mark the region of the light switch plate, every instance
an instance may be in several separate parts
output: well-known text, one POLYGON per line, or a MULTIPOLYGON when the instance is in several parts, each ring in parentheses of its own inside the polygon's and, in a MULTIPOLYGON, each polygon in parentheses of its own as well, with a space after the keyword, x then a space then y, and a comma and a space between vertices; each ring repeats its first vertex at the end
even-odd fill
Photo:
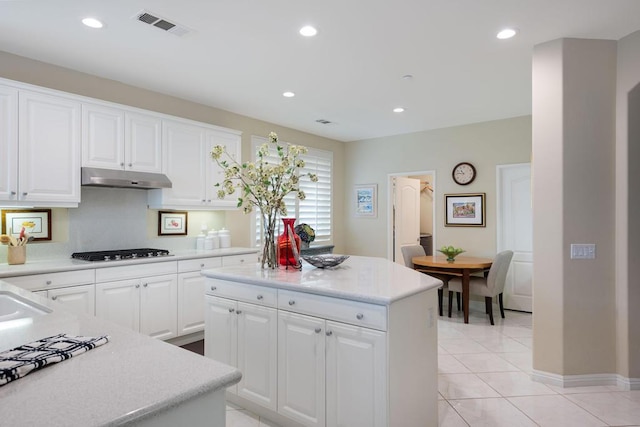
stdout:
POLYGON ((596 244, 571 244, 571 259, 596 259, 596 244))

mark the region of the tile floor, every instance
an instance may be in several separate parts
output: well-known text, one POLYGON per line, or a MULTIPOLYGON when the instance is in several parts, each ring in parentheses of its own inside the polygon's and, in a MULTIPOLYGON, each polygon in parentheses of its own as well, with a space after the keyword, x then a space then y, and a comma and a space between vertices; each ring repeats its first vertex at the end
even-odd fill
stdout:
MULTIPOLYGON (((612 426, 640 426, 640 391, 622 391, 613 386, 570 388, 564 389, 532 381, 529 375, 532 369, 532 318, 531 314, 506 311, 506 319, 501 319, 498 311, 495 326, 491 326, 482 313, 472 310, 469 324, 463 324, 461 312, 439 319, 439 427, 478 426, 496 427, 505 426, 579 427, 612 426)), ((241 408, 229 404, 227 412, 227 427, 279 427, 241 408)))

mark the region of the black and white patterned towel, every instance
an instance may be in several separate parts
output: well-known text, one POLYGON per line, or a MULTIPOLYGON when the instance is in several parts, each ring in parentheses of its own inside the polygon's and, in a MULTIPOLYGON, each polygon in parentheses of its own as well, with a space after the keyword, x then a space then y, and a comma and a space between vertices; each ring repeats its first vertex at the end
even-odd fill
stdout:
POLYGON ((109 336, 92 337, 74 336, 68 336, 64 334, 57 335, 45 338, 0 353, 0 386, 25 376, 31 372, 51 364, 66 360, 72 357, 83 353, 108 342, 109 336))

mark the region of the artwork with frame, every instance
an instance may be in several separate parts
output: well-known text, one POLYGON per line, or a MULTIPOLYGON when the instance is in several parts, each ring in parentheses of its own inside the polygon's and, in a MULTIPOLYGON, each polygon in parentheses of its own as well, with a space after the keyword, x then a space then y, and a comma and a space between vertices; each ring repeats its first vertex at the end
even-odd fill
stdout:
POLYGON ((377 218, 377 184, 364 184, 355 186, 356 206, 356 216, 368 217, 377 218))
POLYGON ((2 234, 10 234, 17 238, 20 234, 22 227, 25 227, 25 232, 30 236, 32 236, 34 241, 45 241, 52 240, 52 231, 51 222, 52 218, 51 209, 40 209, 34 210, 22 209, 20 210, 9 209, 1 211, 2 230, 2 234))
POLYGON ((171 235, 187 235, 188 217, 188 212, 184 211, 159 211, 158 216, 158 236, 171 235))
POLYGON ((445 226, 485 227, 485 193, 474 193, 472 194, 445 194, 445 226))

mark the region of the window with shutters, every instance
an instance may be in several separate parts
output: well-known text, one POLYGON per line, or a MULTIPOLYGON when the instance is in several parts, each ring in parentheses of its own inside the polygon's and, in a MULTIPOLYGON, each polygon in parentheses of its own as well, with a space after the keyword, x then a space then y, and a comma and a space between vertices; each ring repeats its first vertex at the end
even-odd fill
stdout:
MULTIPOLYGON (((301 176, 299 184, 300 189, 304 191, 306 196, 305 200, 298 200, 294 192, 287 195, 285 199, 288 213, 286 217, 297 218, 296 224, 305 223, 310 225, 315 231, 316 237, 312 244, 328 244, 332 242, 332 178, 333 152, 308 147, 308 152, 299 157, 305 161, 305 167, 299 170, 301 176), (310 172, 316 174, 318 178, 318 182, 312 182, 305 174, 310 172)), ((262 218, 259 211, 253 210, 253 240, 256 247, 262 247, 262 218)), ((256 161, 255 154, 259 146, 268 141, 267 138, 252 136, 252 161, 256 161)), ((267 159, 276 163, 280 160, 273 152, 273 158, 267 159)), ((278 220, 278 226, 282 228, 282 222, 278 220)), ((282 231, 278 230, 277 235, 282 231)))

